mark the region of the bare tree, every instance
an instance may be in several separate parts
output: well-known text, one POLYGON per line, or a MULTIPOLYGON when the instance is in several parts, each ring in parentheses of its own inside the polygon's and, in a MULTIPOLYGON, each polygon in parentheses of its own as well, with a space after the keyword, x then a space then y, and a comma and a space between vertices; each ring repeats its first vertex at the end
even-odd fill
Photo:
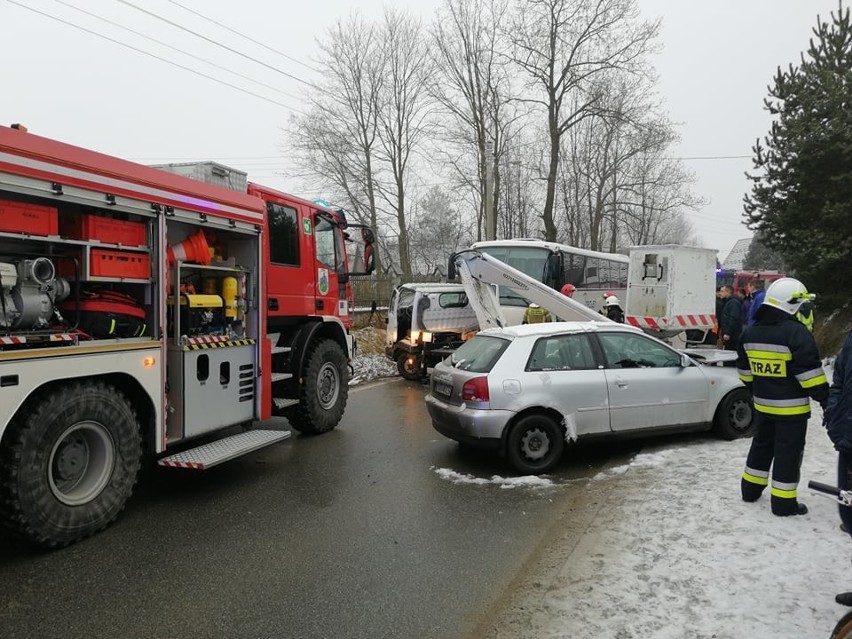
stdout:
POLYGON ((391 176, 389 187, 378 192, 395 214, 398 238, 399 264, 404 276, 411 277, 411 263, 406 210, 406 191, 413 154, 427 132, 429 106, 427 82, 431 74, 431 62, 420 21, 388 8, 384 15, 381 32, 381 47, 385 82, 381 87, 377 120, 382 159, 386 164, 391 176))
MULTIPOLYGON (((310 107, 306 115, 292 119, 289 135, 290 144, 301 166, 308 167, 312 178, 318 182, 321 190, 334 192, 344 206, 355 214, 359 221, 367 223, 374 229, 379 228, 376 194, 379 172, 376 159, 378 100, 382 86, 384 61, 381 54, 375 26, 366 23, 356 12, 345 21, 338 21, 319 44, 321 55, 319 63, 324 79, 318 90, 306 95, 310 107)), ((376 257, 376 268, 381 269, 381 250, 376 257)))
POLYGON ((539 106, 545 111, 549 141, 549 157, 545 203, 542 215, 546 239, 555 241, 557 233, 553 212, 562 136, 574 126, 600 110, 601 89, 598 76, 616 71, 631 73, 644 73, 646 66, 645 59, 658 30, 658 23, 639 22, 635 0, 527 0, 518 4, 506 32, 513 45, 512 60, 527 74, 530 86, 538 90, 540 97, 520 98, 539 106))
POLYGON ((493 176, 495 195, 500 189, 501 159, 506 147, 506 132, 513 116, 509 111, 509 89, 505 57, 501 55, 498 25, 504 21, 507 10, 507 0, 445 0, 443 10, 438 13, 432 35, 434 57, 437 72, 430 88, 442 111, 450 116, 449 121, 441 124, 439 131, 446 150, 442 153, 460 186, 471 190, 477 205, 477 239, 481 239, 485 209, 486 178, 490 170, 493 176))

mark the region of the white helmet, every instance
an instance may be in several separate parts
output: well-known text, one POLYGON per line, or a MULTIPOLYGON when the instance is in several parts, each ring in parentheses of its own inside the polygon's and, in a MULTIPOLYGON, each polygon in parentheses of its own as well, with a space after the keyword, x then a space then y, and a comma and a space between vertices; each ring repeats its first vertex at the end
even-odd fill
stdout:
POLYGON ((814 299, 815 295, 809 294, 805 286, 797 279, 784 277, 773 281, 766 290, 765 296, 763 304, 777 308, 793 316, 795 316, 803 302, 814 299))
POLYGON ((605 306, 607 307, 614 306, 620 306, 620 302, 618 298, 614 295, 611 295, 606 298, 605 302, 605 306))

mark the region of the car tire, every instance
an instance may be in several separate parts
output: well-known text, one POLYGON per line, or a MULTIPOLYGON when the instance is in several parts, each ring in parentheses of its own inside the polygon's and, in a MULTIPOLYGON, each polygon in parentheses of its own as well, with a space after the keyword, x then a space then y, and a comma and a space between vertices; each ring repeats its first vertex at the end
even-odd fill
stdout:
POLYGON ((715 413, 713 427, 714 431, 719 437, 729 440, 752 436, 754 429, 754 411, 751 394, 746 388, 740 388, 732 391, 726 395, 720 403, 715 413))
POLYGON ((562 431, 557 423, 550 417, 540 414, 531 414, 523 417, 511 426, 507 439, 507 457, 514 468, 524 475, 545 473, 553 469, 560 460, 564 451, 565 443, 562 431))

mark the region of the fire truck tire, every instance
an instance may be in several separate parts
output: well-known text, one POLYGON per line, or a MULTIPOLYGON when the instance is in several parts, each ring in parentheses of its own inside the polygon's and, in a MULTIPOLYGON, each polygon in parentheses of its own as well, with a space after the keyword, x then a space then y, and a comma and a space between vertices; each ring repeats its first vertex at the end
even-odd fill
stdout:
POLYGON ((70 383, 64 388, 47 392, 14 420, 6 434, 0 456, 0 516, 4 525, 14 533, 40 546, 51 548, 62 547, 98 532, 115 520, 133 492, 141 462, 141 435, 136 413, 122 393, 102 382, 70 383))
POLYGON ((729 440, 752 436, 754 429, 754 410, 750 392, 745 388, 739 388, 728 393, 719 404, 714 417, 713 429, 719 437, 729 440))
POLYGON ((307 357, 300 394, 300 402, 288 419, 294 428, 305 434, 320 434, 334 429, 342 418, 348 397, 348 369, 346 356, 340 345, 332 339, 321 339, 313 344, 307 357))

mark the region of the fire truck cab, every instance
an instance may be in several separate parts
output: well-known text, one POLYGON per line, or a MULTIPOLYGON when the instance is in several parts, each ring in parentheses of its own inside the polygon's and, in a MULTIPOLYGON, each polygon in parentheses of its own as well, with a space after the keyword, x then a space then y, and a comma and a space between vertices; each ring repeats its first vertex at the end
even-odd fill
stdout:
POLYGON ((44 547, 59 547, 95 533, 113 521, 131 497, 144 451, 153 454, 161 466, 202 469, 286 438, 291 432, 281 428, 255 428, 256 422, 283 415, 295 429, 312 434, 331 430, 341 421, 348 395, 348 364, 355 346, 350 332, 353 304, 349 278, 372 272, 374 235, 367 226, 348 224, 342 212, 245 181, 245 174, 209 162, 190 178, 175 166, 151 168, 30 134, 21 127, 0 127, 0 522, 15 533, 44 547), (228 187, 212 184, 225 175, 228 187))

